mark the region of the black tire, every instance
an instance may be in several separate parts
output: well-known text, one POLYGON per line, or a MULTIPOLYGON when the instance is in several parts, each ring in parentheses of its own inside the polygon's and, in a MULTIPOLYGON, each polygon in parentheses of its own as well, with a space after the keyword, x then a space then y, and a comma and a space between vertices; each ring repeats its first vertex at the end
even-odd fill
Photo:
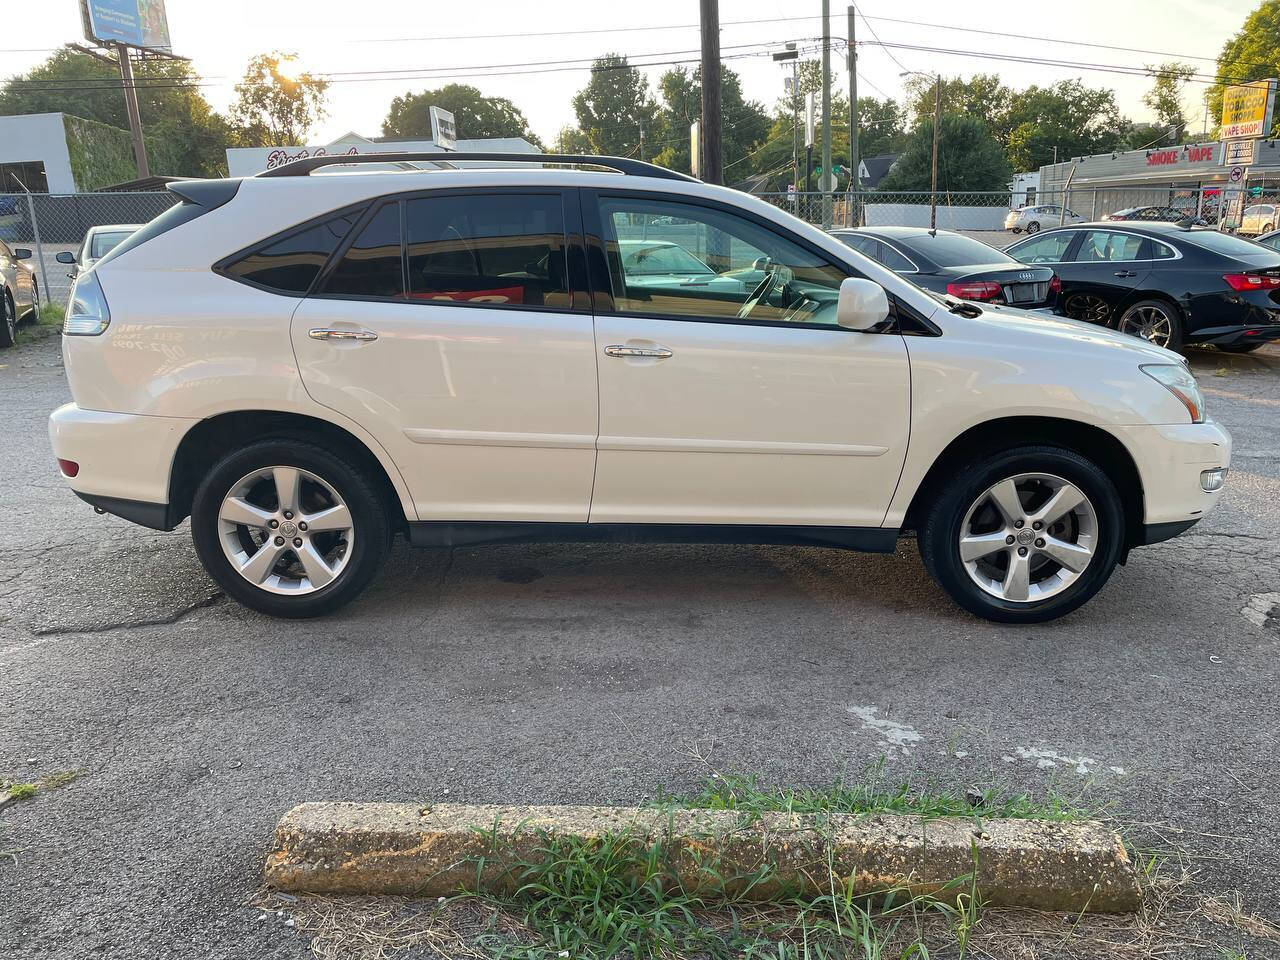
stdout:
POLYGON ((19 319, 19 324, 33 324, 38 320, 40 308, 39 292, 38 283, 33 280, 32 293, 32 305, 25 316, 19 319))
POLYGON ((1226 345, 1220 345, 1216 348, 1223 352, 1240 354, 1249 353, 1259 349, 1267 344, 1265 340, 1261 342, 1241 343, 1226 345))
POLYGON ((1026 228, 1026 233, 1031 234, 1038 233, 1042 227, 1038 221, 1031 221, 1026 228))
POLYGON ((1093 461, 1071 450, 1047 445, 1033 445, 997 452, 973 460, 948 474, 947 484, 941 486, 918 532, 919 549, 926 569, 959 606, 982 618, 1001 623, 1036 623, 1052 620, 1074 611, 1099 591, 1109 578, 1119 558, 1126 534, 1123 504, 1111 480, 1093 461), (1000 480, 1028 473, 1040 473, 1062 478, 1084 491, 1097 517, 1096 545, 1089 563, 1069 586, 1044 600, 1013 601, 988 593, 973 580, 960 556, 961 527, 971 506, 1000 480))
POLYGON ((1167 317, 1170 331, 1167 342, 1158 344, 1174 351, 1181 351, 1183 346, 1184 328, 1182 313, 1178 307, 1169 301, 1161 299, 1145 299, 1126 307, 1115 321, 1115 328, 1122 332, 1132 332, 1125 329, 1126 325, 1131 324, 1140 312, 1146 310, 1155 310, 1167 317))
POLYGON ((1011 232, 1016 235, 1022 233, 1022 228, 1016 226, 1011 228, 1011 232))
POLYGON ((191 510, 193 543, 205 569, 228 595, 256 611, 281 618, 306 618, 330 613, 354 599, 373 579, 388 554, 392 534, 386 506, 372 477, 340 455, 299 439, 262 440, 223 458, 210 471, 197 488, 191 510), (237 482, 254 471, 274 466, 296 467, 322 479, 336 491, 350 512, 354 545, 342 571, 328 584, 307 594, 292 596, 274 593, 248 582, 231 563, 222 546, 218 518, 224 499, 237 482))
POLYGON ((16 343, 17 333, 17 326, 16 309, 12 300, 6 291, 0 289, 0 348, 12 347, 16 343))

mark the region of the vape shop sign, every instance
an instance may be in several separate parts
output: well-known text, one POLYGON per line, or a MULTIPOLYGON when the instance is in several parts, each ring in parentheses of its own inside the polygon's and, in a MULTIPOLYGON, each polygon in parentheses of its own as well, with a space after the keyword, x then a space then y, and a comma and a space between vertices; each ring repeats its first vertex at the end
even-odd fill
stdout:
POLYGON ((1146 158, 1148 167, 1184 166, 1193 164, 1214 163, 1214 155, 1217 148, 1213 145, 1199 145, 1186 148, 1175 148, 1151 151, 1146 158))

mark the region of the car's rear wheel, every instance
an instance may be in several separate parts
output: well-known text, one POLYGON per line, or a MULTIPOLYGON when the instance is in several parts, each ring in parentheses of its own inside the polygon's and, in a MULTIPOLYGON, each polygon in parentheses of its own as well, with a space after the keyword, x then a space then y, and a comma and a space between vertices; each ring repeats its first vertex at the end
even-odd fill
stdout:
POLYGON ((8 348, 15 344, 17 336, 17 326, 16 309, 12 300, 6 291, 0 290, 0 348, 8 348))
POLYGON ((39 288, 37 283, 33 280, 32 289, 32 301, 30 309, 24 317, 19 320, 19 322, 28 324, 36 322, 39 318, 40 306, 39 288))
POLYGON ((1010 229, 1015 235, 1022 233, 1022 228, 1018 226, 1015 226, 1010 229))
POLYGON ((1091 598, 1106 582, 1119 559, 1124 537, 1124 509, 1114 485, 1096 464, 1072 450, 1049 446, 1031 446, 1013 449, 973 463, 953 473, 960 481, 947 484, 930 509, 917 535, 925 567, 960 606, 988 620, 1013 623, 1043 622, 1070 613, 1091 598))
POLYGON ((388 553, 391 534, 387 511, 374 483, 364 472, 323 448, 295 440, 267 440, 227 456, 216 464, 197 489, 192 506, 192 534, 201 562, 226 593, 248 606, 273 616, 299 618, 328 613, 355 598, 370 582, 388 553))
POLYGON ((1041 228, 1040 222, 1032 221, 1026 226, 1026 232, 1029 234, 1033 234, 1039 232, 1041 228))
POLYGON ((1181 315, 1177 308, 1162 300, 1143 300, 1128 307, 1119 318, 1116 327, 1118 331, 1143 338, 1156 345, 1172 350, 1179 350, 1182 345, 1183 336, 1181 315))

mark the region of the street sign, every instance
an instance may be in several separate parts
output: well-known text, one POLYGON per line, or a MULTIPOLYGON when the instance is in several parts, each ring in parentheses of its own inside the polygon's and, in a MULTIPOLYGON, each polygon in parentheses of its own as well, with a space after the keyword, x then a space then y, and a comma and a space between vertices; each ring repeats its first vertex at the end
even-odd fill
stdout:
POLYGON ((1231 168, 1228 175, 1229 182, 1233 184, 1239 184, 1243 182, 1244 176, 1244 168, 1238 165, 1231 168))
POLYGON ((819 178, 819 189, 823 192, 834 192, 836 185, 836 180, 833 172, 823 172, 819 178))
POLYGON ((1220 206, 1219 229, 1234 230, 1241 226, 1244 202, 1244 189, 1242 184, 1233 183, 1228 185, 1223 189, 1220 206))
POLYGON ((429 109, 429 113, 432 132, 432 141, 442 149, 451 151, 456 149, 456 128, 455 117, 453 113, 433 105, 429 109))
POLYGON ((1222 161, 1224 165, 1235 167, 1254 163, 1256 159, 1256 152, 1257 140, 1251 139, 1247 140, 1240 140, 1226 141, 1222 161))
POLYGON ((1270 133, 1275 97, 1275 80, 1261 80, 1252 83, 1229 86, 1224 90, 1220 139, 1229 140, 1264 137, 1270 133))
POLYGON ((690 125, 690 158, 691 174, 696 178, 700 177, 701 163, 700 164, 701 154, 700 121, 694 120, 690 125))

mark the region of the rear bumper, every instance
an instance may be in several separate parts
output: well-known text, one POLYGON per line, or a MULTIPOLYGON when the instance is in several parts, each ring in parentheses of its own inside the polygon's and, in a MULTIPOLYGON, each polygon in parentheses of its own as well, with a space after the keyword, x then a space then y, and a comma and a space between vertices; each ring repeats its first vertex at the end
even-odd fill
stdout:
POLYGON ((175 454, 183 436, 198 421, 194 419, 145 416, 85 410, 74 404, 67 404, 52 412, 49 422, 49 434, 54 457, 76 463, 79 471, 75 477, 63 477, 77 495, 100 508, 146 525, 166 529, 170 474, 175 454))
POLYGON ((1202 424, 1144 425, 1121 427, 1117 432, 1132 455, 1139 471, 1144 494, 1143 542, 1153 543, 1177 534, 1210 512, 1220 499, 1221 489, 1207 493, 1201 486, 1202 471, 1230 466, 1232 440, 1227 431, 1217 423, 1210 421, 1202 424), (1172 532, 1159 535, 1163 530, 1172 532))
POLYGON ((1249 324, 1204 328, 1195 332, 1189 339, 1197 343, 1225 346, 1280 340, 1280 322, 1275 323, 1249 324))

